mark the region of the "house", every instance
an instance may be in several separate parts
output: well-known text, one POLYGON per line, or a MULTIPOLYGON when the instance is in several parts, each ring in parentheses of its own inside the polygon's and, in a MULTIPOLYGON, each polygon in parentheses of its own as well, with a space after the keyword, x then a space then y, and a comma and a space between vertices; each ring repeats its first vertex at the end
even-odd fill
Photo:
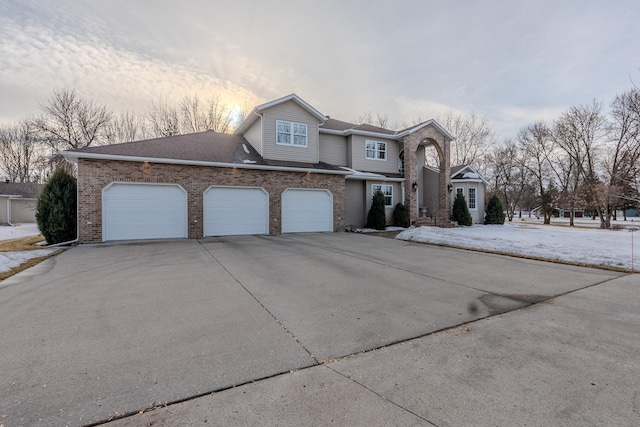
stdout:
POLYGON ((0 224, 35 223, 36 221, 35 215, 38 199, 43 187, 43 184, 31 183, 0 182, 0 224))
POLYGON ((292 94, 255 107, 231 135, 212 131, 62 152, 67 160, 78 163, 78 215, 79 241, 84 243, 116 240, 170 238, 200 238, 210 236, 304 232, 341 231, 347 226, 363 226, 374 191, 384 192, 389 222, 396 203, 403 202, 409 206, 412 221, 417 221, 422 193, 422 166, 425 146, 434 147, 441 160, 441 173, 431 197, 439 198, 438 217, 449 219, 449 150, 453 137, 433 119, 400 131, 394 131, 365 124, 357 125, 325 116, 297 95, 292 94))

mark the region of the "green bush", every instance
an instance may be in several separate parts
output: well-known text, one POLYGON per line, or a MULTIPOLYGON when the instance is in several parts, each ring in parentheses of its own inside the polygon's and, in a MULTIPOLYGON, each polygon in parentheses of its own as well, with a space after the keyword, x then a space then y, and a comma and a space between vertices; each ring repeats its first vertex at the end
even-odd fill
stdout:
POLYGON ((399 203, 394 207, 393 218, 393 225, 398 227, 402 227, 406 228, 410 226, 410 220, 409 213, 404 204, 399 203))
POLYGON ((366 228, 372 228, 378 230, 384 230, 386 227, 385 202, 384 194, 380 191, 376 191, 373 197, 372 201, 372 205, 368 213, 367 219, 367 223, 366 228))
POLYGON ((464 195, 460 191, 456 196, 453 207, 453 219, 458 222, 458 225, 471 226, 473 221, 466 202, 464 195))
POLYGON ((39 229, 49 244, 55 244, 76 239, 77 225, 77 186, 76 179, 63 168, 58 168, 44 187, 38 201, 37 205, 36 218, 39 229))
POLYGON ((504 211, 503 206, 498 196, 494 194, 489 200, 487 206, 485 214, 485 224, 504 224, 505 220, 505 215, 504 211))

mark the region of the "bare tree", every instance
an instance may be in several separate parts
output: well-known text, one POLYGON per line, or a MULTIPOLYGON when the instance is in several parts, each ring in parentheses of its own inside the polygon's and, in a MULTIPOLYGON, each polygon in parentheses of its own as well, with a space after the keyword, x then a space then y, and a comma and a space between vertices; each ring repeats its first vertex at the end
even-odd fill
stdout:
POLYGON ((607 136, 607 123, 606 118, 602 111, 602 105, 594 100, 592 103, 578 107, 572 107, 559 118, 556 122, 554 130, 558 144, 563 148, 572 159, 578 170, 593 202, 597 207, 597 213, 600 218, 602 228, 608 228, 603 212, 606 208, 606 201, 608 197, 599 176, 599 157, 602 153, 602 149, 607 136))
POLYGON ((99 105, 90 100, 81 99, 74 90, 62 89, 64 90, 55 90, 47 102, 41 105, 43 114, 29 121, 30 125, 40 133, 40 137, 55 150, 77 149, 94 145, 107 144, 106 131, 112 116, 105 106, 99 105))
POLYGON ((610 145, 603 155, 603 165, 606 183, 605 202, 607 207, 604 227, 609 228, 611 224, 612 208, 622 204, 624 209, 624 201, 629 198, 629 193, 632 188, 629 184, 636 176, 638 160, 640 159, 640 89, 634 88, 616 96, 611 105, 611 122, 609 127, 610 145))
POLYGON ((550 224, 550 221, 552 213, 549 206, 542 201, 546 189, 550 186, 552 178, 552 171, 549 158, 555 147, 551 130, 544 122, 540 121, 523 128, 518 132, 517 139, 518 146, 510 154, 514 156, 525 169, 535 182, 537 190, 540 196, 540 203, 544 224, 550 224))
POLYGON ((455 139, 452 143, 451 148, 451 161, 452 165, 464 165, 471 164, 475 166, 482 162, 482 158, 487 154, 489 148, 495 141, 495 134, 492 126, 486 117, 477 115, 474 111, 469 114, 448 112, 443 116, 437 118, 437 120, 447 131, 453 135, 455 139))
POLYGON ((354 122, 358 124, 369 124, 378 127, 382 128, 387 129, 391 126, 390 120, 388 114, 384 113, 377 112, 375 113, 367 112, 355 118, 354 122))
POLYGON ((177 135, 182 133, 180 125, 180 115, 177 108, 169 106, 169 105, 166 99, 158 102, 153 102, 151 110, 148 115, 147 118, 150 124, 150 131, 153 137, 164 137, 177 135))
POLYGON ((145 139, 147 136, 147 131, 144 119, 129 112, 125 112, 113 117, 106 129, 106 138, 109 144, 135 141, 145 139))
POLYGON ((0 168, 4 173, 6 178, 13 182, 36 182, 41 180, 42 176, 41 168, 44 164, 43 159, 43 147, 40 140, 28 121, 24 120, 15 125, 0 128, 0 168))
POLYGON ((495 187, 494 191, 498 193, 504 203, 507 213, 508 220, 512 221, 521 199, 525 193, 529 184, 527 167, 524 166, 525 162, 517 145, 514 141, 508 139, 490 155, 490 159, 494 176, 495 187))

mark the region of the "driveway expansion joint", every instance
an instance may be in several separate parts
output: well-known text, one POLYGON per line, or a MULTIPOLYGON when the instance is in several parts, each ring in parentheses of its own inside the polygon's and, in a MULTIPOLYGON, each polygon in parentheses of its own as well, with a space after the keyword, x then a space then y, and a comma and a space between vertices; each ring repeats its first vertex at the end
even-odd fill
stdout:
POLYGON ((320 363, 316 357, 284 324, 242 283, 211 253, 207 247, 202 244, 202 242, 198 241, 200 245, 209 255, 238 285, 242 287, 247 294, 251 296, 274 321, 313 359, 315 365, 319 365, 320 363))

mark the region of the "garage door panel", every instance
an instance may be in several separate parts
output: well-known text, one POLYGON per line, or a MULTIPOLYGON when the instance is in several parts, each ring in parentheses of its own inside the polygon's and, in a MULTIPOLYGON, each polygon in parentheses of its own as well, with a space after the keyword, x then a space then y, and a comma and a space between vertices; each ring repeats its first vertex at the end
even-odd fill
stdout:
POLYGON ((287 189, 282 194, 282 233, 307 232, 322 232, 333 231, 333 196, 328 190, 304 189, 287 189))
POLYGON ((269 194, 261 187, 230 187, 220 186, 218 187, 211 187, 204 193, 204 236, 251 235, 268 234, 269 202, 269 194))
POLYGON ((152 239, 167 238, 187 238, 187 194, 179 185, 169 184, 114 183, 103 190, 103 241, 113 240, 152 239))

